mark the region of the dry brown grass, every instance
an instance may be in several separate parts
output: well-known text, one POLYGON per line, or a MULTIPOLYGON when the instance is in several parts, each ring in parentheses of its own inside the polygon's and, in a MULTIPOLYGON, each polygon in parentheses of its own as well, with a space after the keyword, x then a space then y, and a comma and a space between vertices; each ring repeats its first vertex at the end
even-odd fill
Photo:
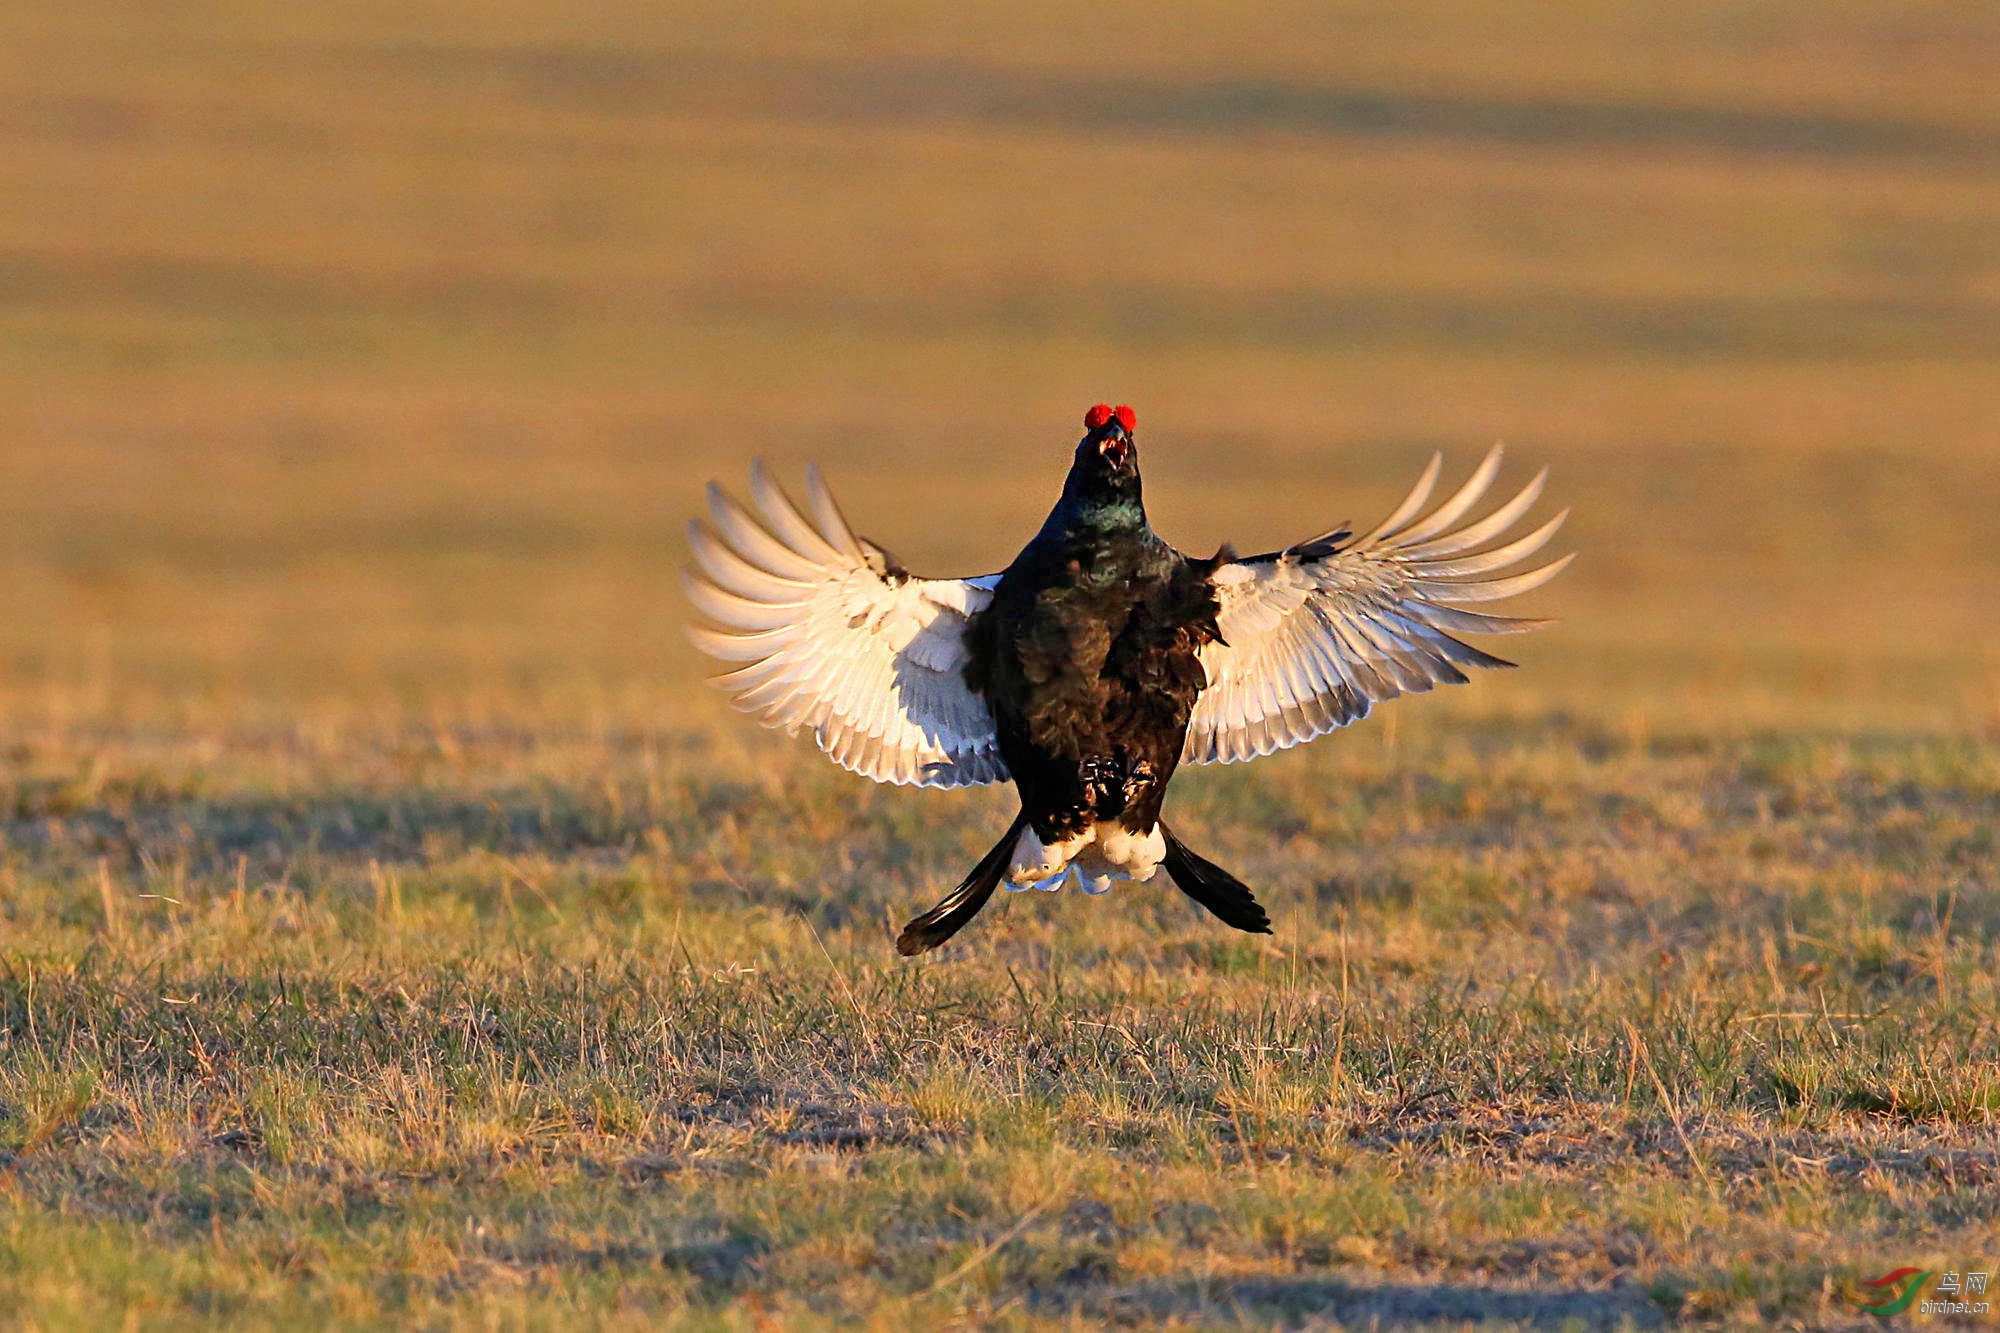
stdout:
POLYGON ((2000 1258, 1994 1211, 2000 550, 2000 27, 1989 4, 1260 6, 760 6, 45 6, 0 18, 0 1126, 0 1324, 290 1324, 871 1323, 1836 1321, 1831 1283, 1902 1263, 2000 1258), (1136 403, 1156 523, 1184 546, 1275 543, 1390 504, 1430 449, 1551 464, 1580 562, 1539 599, 1564 625, 1519 647, 1525 671, 1405 705, 1310 751, 1178 786, 1185 820, 1274 904, 1275 948, 1226 937, 1160 895, 1005 903, 940 960, 894 962, 884 933, 987 844, 1006 798, 871 791, 719 710, 678 634, 679 527, 707 477, 819 459, 862 528, 937 573, 998 568, 1045 509, 1084 404, 1136 403))

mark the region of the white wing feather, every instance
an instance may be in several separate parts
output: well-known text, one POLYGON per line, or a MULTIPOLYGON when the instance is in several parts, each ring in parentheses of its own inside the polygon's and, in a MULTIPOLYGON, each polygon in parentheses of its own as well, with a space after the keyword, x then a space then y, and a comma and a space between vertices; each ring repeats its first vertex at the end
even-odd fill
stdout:
POLYGON ((805 728, 836 763, 875 780, 903 785, 950 787, 1007 781, 990 712, 964 683, 965 632, 971 616, 986 606, 998 577, 933 580, 910 578, 853 533, 815 469, 808 472, 810 518, 798 509, 759 462, 752 467, 751 489, 762 523, 713 484, 708 490, 712 524, 690 523, 689 545, 701 569, 685 571, 684 582, 692 604, 722 628, 690 626, 690 637, 705 653, 744 666, 716 679, 741 708, 790 733, 805 728))
POLYGON ((1503 535, 1531 508, 1540 494, 1547 472, 1538 475, 1519 494, 1483 519, 1452 529, 1483 496, 1499 469, 1502 450, 1496 445, 1462 487, 1427 516, 1419 518, 1440 474, 1441 458, 1434 457, 1405 501, 1378 527, 1357 541, 1307 543, 1273 555, 1222 564, 1213 572, 1221 640, 1200 649, 1208 682, 1193 711, 1182 762, 1194 764, 1239 762, 1294 746, 1362 718, 1379 701, 1467 680, 1462 668, 1512 665, 1455 639, 1454 633, 1513 633, 1548 623, 1462 610, 1460 605, 1513 597, 1551 580, 1573 557, 1567 556, 1524 573, 1482 580, 1540 550, 1561 526, 1566 510, 1523 537, 1474 555, 1461 554, 1503 535))

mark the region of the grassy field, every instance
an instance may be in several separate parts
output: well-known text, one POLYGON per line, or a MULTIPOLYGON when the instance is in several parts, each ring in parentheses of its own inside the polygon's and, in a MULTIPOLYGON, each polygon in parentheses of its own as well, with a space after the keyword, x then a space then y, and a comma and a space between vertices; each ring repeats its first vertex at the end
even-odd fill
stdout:
POLYGON ((1133 6, 249 5, 49 5, 0 15, 0 1327, 1093 1326, 1829 1325, 1857 1321, 1840 1292, 1899 1265, 2000 1271, 2000 102, 2000 19, 1989 3, 1410 5, 1133 6), (998 569, 1048 506, 1086 404, 1135 403, 1155 523, 1186 548, 1262 547, 1384 511, 1435 448, 1462 470, 1502 437, 1516 478, 1547 462, 1579 562, 1534 601, 1562 626, 1507 647, 1525 669, 1387 710, 1307 750, 1177 782, 1176 822, 1272 906, 1275 937, 1230 935, 1168 888, 1004 899, 940 954, 896 959, 893 928, 958 878, 1013 812, 1007 794, 876 790, 722 710, 680 634, 680 529, 707 478, 819 459, 860 527, 926 572, 998 569))

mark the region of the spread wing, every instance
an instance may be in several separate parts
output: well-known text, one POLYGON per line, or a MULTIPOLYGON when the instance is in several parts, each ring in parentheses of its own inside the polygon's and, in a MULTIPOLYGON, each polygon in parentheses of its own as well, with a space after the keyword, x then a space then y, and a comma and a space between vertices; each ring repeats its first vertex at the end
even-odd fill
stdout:
POLYGON ((1541 495, 1546 470, 1491 515, 1456 527, 1491 485, 1503 453, 1497 445, 1458 492, 1421 519, 1442 465, 1434 456, 1409 496, 1379 527, 1355 540, 1344 529, 1276 553, 1223 562, 1213 572, 1221 640, 1200 650, 1208 681, 1193 710, 1183 763, 1235 763, 1300 744, 1364 717, 1376 702, 1468 680, 1462 668, 1514 665, 1462 642, 1455 634, 1513 633, 1549 623, 1462 609, 1524 593, 1556 576, 1572 555, 1521 573, 1487 578, 1537 552, 1561 526, 1566 510, 1525 536, 1479 552, 1514 526, 1541 495))
POLYGON ((808 470, 809 522, 758 462, 751 470, 752 493, 764 524, 711 483, 708 494, 712 525, 692 521, 688 538, 701 570, 684 573, 686 592, 697 608, 724 628, 689 627, 694 644, 717 658, 748 664, 715 679, 742 709, 791 734, 804 728, 840 766, 878 781, 940 788, 1007 780, 990 712, 963 680, 968 619, 987 604, 998 578, 924 580, 912 577, 879 548, 855 536, 814 467, 808 470))

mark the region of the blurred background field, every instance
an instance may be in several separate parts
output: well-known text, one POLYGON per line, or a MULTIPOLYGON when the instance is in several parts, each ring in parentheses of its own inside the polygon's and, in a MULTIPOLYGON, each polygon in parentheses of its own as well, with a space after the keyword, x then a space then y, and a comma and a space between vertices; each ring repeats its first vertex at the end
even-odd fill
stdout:
POLYGON ((2000 849, 2000 11, 1989 3, 1151 4, 83 4, 0 12, 0 1325, 536 1326, 676 1319, 722 1327, 1182 1324, 1839 1322, 1842 1281, 2000 1256, 2000 849), (1263 548, 1387 510, 1434 449, 1461 475, 1498 438, 1517 482, 1547 463, 1577 564, 1533 599, 1560 627, 1500 646, 1526 669, 1390 708, 1309 750, 1179 781, 1176 818, 1273 905, 1274 941, 1230 937, 1167 890, 999 901, 959 943, 915 965, 889 955, 890 928, 954 882, 1012 810, 1008 794, 874 790, 724 710, 680 634, 682 530, 707 479, 821 462, 857 525, 924 573, 999 569, 1051 503, 1088 403, 1135 404, 1155 525, 1184 549, 1263 548))
POLYGON ((1526 467, 1548 462, 1583 559, 1546 603, 1567 625, 1523 650, 1535 670, 1484 691, 1493 705, 1985 727, 1996 718, 2000 516, 2000 104, 1989 94, 2000 31, 1984 5, 1677 5, 1262 7, 1226 16, 1200 6, 646 6, 46 6, 9 13, 0 98, 0 658, 9 716, 237 715, 297 705, 446 713, 505 697, 638 719, 713 715, 677 633, 679 528, 708 476, 739 477, 749 455, 825 464, 861 525, 922 570, 998 569, 1050 501, 1083 405, 1106 398, 1138 405, 1157 524, 1184 546, 1272 543, 1383 509, 1433 448, 1466 466, 1496 438, 1526 467))

